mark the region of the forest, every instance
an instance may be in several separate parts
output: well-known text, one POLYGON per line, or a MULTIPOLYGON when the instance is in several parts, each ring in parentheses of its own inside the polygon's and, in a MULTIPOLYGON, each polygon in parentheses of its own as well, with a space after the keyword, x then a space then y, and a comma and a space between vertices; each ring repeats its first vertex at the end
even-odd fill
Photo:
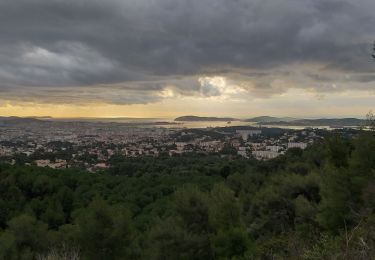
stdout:
POLYGON ((337 135, 331 135, 304 150, 291 149, 284 155, 268 161, 257 161, 253 159, 223 158, 217 155, 194 154, 174 157, 164 156, 159 157, 125 158, 119 155, 111 157, 111 168, 107 171, 92 173, 77 169, 55 170, 33 166, 0 164, 0 259, 184 259, 375 259, 375 131, 361 131, 356 138, 350 139, 337 135))

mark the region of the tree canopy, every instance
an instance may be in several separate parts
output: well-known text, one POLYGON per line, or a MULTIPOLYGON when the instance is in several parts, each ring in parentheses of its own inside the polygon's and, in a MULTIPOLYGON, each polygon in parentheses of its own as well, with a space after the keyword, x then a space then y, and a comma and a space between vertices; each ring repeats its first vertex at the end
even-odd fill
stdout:
POLYGON ((109 171, 94 173, 73 169, 57 170, 27 166, 0 164, 0 259, 54 259, 371 259, 375 254, 375 135, 374 131, 362 131, 355 139, 349 139, 336 135, 328 136, 323 143, 313 145, 305 150, 291 150, 281 157, 266 161, 247 160, 239 158, 225 159, 218 156, 188 155, 172 157, 148 158, 133 158, 113 157, 109 171))

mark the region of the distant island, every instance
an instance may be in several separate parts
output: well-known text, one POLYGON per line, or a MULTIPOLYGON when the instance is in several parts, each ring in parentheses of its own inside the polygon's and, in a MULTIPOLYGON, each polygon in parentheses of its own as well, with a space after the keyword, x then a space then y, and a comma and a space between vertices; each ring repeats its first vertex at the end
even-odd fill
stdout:
POLYGON ((67 119, 63 120, 50 118, 46 119, 29 117, 24 118, 22 117, 0 117, 0 123, 5 124, 40 123, 38 124, 47 123, 57 123, 62 121, 74 123, 79 122, 96 123, 94 122, 111 123, 117 123, 127 125, 169 125, 178 124, 178 122, 228 122, 233 121, 252 122, 259 125, 282 126, 302 126, 308 127, 319 126, 342 127, 353 127, 364 126, 367 120, 355 118, 330 118, 308 119, 298 119, 290 117, 279 117, 263 116, 246 119, 240 119, 229 117, 211 117, 189 116, 185 116, 177 117, 173 122, 157 121, 149 122, 147 121, 143 122, 135 120, 134 121, 122 122, 111 121, 110 119, 104 120, 67 119))
POLYGON ((30 123, 41 122, 41 120, 33 117, 18 117, 14 116, 6 117, 0 116, 0 122, 13 123, 30 123))
POLYGON ((246 119, 241 119, 226 117, 211 117, 189 116, 182 116, 175 119, 174 121, 185 122, 201 122, 205 121, 208 122, 212 121, 221 122, 236 121, 249 122, 253 122, 258 124, 267 125, 290 126, 304 126, 308 127, 317 126, 343 127, 358 126, 364 126, 367 120, 355 118, 330 118, 308 119, 300 119, 289 117, 280 117, 262 116, 246 119))
POLYGON ((214 121, 218 122, 233 121, 240 121, 239 119, 227 117, 209 117, 191 116, 180 116, 182 117, 178 117, 173 121, 178 121, 182 122, 187 121, 185 122, 207 121, 214 121))
POLYGON ((340 118, 326 119, 322 118, 324 119, 300 119, 289 121, 283 121, 261 122, 257 122, 260 124, 274 125, 291 126, 328 126, 335 127, 356 126, 362 126, 366 124, 366 120, 354 118, 340 118))
POLYGON ((292 121, 297 120, 296 118, 288 117, 280 117, 262 116, 258 116, 260 117, 249 118, 251 119, 246 119, 243 121, 248 122, 255 122, 259 123, 268 122, 266 123, 273 122, 288 122, 292 121))

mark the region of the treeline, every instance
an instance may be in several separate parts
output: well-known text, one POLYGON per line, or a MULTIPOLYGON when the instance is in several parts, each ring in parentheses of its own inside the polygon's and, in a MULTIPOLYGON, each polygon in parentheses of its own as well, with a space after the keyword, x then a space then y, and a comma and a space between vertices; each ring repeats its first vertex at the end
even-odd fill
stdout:
POLYGON ((93 173, 73 169, 57 170, 18 165, 12 166, 5 164, 0 165, 0 259, 374 259, 375 253, 375 134, 370 131, 364 131, 355 139, 347 139, 340 136, 329 136, 322 143, 311 146, 307 150, 291 149, 284 156, 268 161, 220 158, 216 156, 192 155, 173 157, 127 159, 120 156, 114 156, 111 161, 112 167, 107 172, 93 173))

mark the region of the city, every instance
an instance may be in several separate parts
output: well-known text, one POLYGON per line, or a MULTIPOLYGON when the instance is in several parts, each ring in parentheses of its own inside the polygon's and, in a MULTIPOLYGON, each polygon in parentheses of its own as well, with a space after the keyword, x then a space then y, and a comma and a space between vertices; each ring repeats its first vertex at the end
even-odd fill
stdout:
MULTIPOLYGON (((26 165, 34 165, 59 169, 74 167, 84 168, 90 171, 95 171, 109 168, 112 156, 136 157, 149 156, 155 157, 162 156, 174 156, 191 153, 214 154, 224 157, 235 157, 254 158, 260 160, 273 159, 283 154, 289 149, 294 148, 303 149, 322 140, 329 130, 314 128, 307 128, 300 130, 260 127, 237 126, 197 128, 166 128, 149 125, 148 127, 136 126, 128 126, 127 124, 98 122, 67 122, 45 121, 34 119, 14 119, 0 122, 0 159, 14 165, 17 160, 23 160, 26 165)), ((343 128, 338 132, 354 135, 356 130, 343 128)))
POLYGON ((370 0, 12 0, 0 0, 0 260, 375 260, 375 0, 370 0))

